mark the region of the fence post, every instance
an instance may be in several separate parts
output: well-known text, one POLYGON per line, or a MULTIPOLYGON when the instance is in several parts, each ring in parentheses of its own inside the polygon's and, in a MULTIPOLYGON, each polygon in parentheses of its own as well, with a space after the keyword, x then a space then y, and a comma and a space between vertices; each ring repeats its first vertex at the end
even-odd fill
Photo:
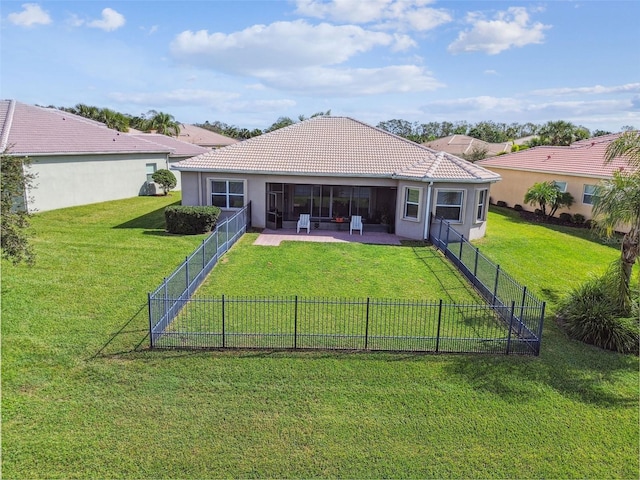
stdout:
MULTIPOLYGON (((507 341, 506 352, 507 356, 510 352, 510 347, 512 332, 514 313, 515 305, 515 301, 512 301, 511 305, 511 309, 509 327, 508 337, 507 341)), ((502 308, 504 307, 500 307, 498 308, 502 308)))
POLYGON ((368 348, 368 339, 369 321, 370 303, 370 299, 371 298, 367 297, 366 310, 366 315, 365 336, 365 342, 364 349, 367 350, 368 348))
POLYGON ((202 245, 202 253, 203 251, 202 260, 202 270, 204 270, 206 266, 206 242, 207 241, 203 240, 202 245))
POLYGON ((527 287, 523 285, 523 293, 520 312, 519 323, 518 334, 520 337, 522 328, 524 322, 525 306, 527 291, 527 287))
POLYGON ((462 264, 462 256, 464 240, 464 235, 461 235, 460 238, 460 244, 459 257, 458 257, 461 264, 462 264))
POLYGON ((294 319, 294 349, 297 349, 297 327, 298 307, 298 297, 296 294, 295 298, 294 319))
POLYGON ((438 241, 438 246, 441 250, 442 248, 442 227, 443 221, 441 217, 440 220, 439 226, 438 241))
POLYGON ((476 251, 474 265, 474 270, 473 275, 477 280, 477 272, 479 253, 479 249, 480 248, 476 247, 476 251))
POLYGON ((439 350, 440 333, 441 327, 442 308, 443 302, 441 298, 439 301, 438 321, 437 328, 436 345, 436 349, 435 350, 437 354, 439 350))
POLYGON ((492 305, 495 305, 497 294, 499 279, 500 269, 500 265, 496 265, 496 275, 495 279, 493 296, 492 305))
POLYGON ((163 281, 164 285, 164 303, 163 301, 164 307, 164 313, 163 317, 166 317, 166 321, 168 322, 168 317, 169 309, 168 304, 169 306, 168 290, 168 286, 167 279, 165 276, 163 281))
POLYGON ((190 298, 189 285, 190 287, 189 274, 189 266, 188 257, 186 257, 185 260, 185 274, 186 286, 187 298, 190 298))
POLYGON ((150 349, 154 349, 153 325, 152 314, 152 304, 151 306, 152 298, 152 294, 148 292, 148 304, 149 326, 150 349))
POLYGON ((540 355, 541 343, 543 328, 544 318, 545 314, 546 302, 542 302, 540 318, 538 334, 536 356, 540 355))
POLYGON ((448 243, 450 230, 450 226, 448 222, 447 224, 446 238, 445 241, 444 248, 445 254, 448 249, 448 243))
POLYGON ((222 348, 226 348, 225 329, 225 296, 223 293, 222 298, 222 348))

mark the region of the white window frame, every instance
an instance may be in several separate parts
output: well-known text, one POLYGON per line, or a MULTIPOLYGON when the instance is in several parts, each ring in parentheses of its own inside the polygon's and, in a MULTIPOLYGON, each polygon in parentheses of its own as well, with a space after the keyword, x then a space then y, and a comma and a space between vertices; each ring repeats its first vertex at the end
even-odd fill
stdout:
POLYGON ((147 182, 153 182, 153 180, 152 176, 157 170, 157 163, 146 163, 145 167, 146 169, 146 174, 147 182), (152 170, 153 171, 149 172, 151 168, 152 170))
POLYGON ((445 219, 454 224, 460 224, 464 223, 465 203, 465 198, 466 190, 458 188, 441 188, 436 190, 434 210, 436 217, 438 214, 438 207, 460 207, 460 212, 458 220, 445 219), (439 194, 445 192, 461 192, 461 201, 460 205, 442 204, 438 203, 439 194))
POLYGON ((476 197, 475 208, 475 223, 481 223, 487 220, 488 201, 489 188, 484 188, 482 189, 477 189, 475 199, 476 197), (483 192, 485 198, 481 199, 483 192))
POLYGON ((568 182, 564 181, 553 181, 554 185, 558 188, 560 192, 565 193, 567 192, 568 182))
POLYGON ((408 221, 419 222, 421 217, 422 208, 423 192, 423 187, 405 186, 403 189, 403 204, 402 219, 408 221), (407 215, 407 206, 417 206, 416 217, 407 215), (417 201, 409 201, 408 195, 410 191, 418 191, 418 197, 417 201))
POLYGON ((213 205, 213 182, 225 182, 226 186, 226 191, 224 195, 226 200, 224 207, 218 207, 224 210, 232 211, 239 210, 247 204, 246 197, 247 199, 247 183, 245 179, 223 178, 207 177, 207 205, 213 205), (238 194, 232 194, 229 190, 229 182, 236 183, 240 183, 243 185, 242 202, 242 207, 230 207, 230 197, 235 196, 233 197, 241 196, 238 194))
POLYGON ((583 186, 582 203, 586 205, 593 205, 593 199, 595 198, 595 194, 597 186, 597 185, 588 184, 584 184, 583 186), (587 187, 591 187, 593 188, 593 192, 591 193, 587 193, 587 187), (587 196, 588 196, 590 200, 589 202, 585 201, 585 200, 587 196))

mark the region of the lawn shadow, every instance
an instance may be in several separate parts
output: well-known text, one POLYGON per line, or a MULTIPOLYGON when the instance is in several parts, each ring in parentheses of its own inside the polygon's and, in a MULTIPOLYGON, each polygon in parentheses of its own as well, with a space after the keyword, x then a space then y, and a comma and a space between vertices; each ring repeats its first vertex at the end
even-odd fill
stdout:
POLYGON ((507 400, 525 403, 537 400, 546 394, 540 388, 542 384, 564 396, 585 403, 610 408, 638 406, 638 395, 626 395, 610 386, 619 381, 620 371, 638 371, 638 357, 620 355, 595 349, 585 355, 584 346, 580 348, 571 345, 562 352, 545 353, 543 349, 542 355, 554 356, 558 355, 562 357, 555 360, 547 358, 507 356, 503 357, 489 356, 451 356, 443 369, 452 377, 460 379, 474 388, 494 394, 507 400), (569 361, 570 356, 574 361, 569 361))
MULTIPOLYGON (((155 210, 121 224, 114 226, 115 229, 141 229, 154 231, 154 234, 162 234, 165 230, 165 219, 164 212, 166 207, 162 207, 162 208, 155 210)), ((178 201, 167 206, 179 205, 182 203, 178 201)))
POLYGON ((145 302, 139 308, 135 314, 130 318, 116 331, 112 333, 110 337, 91 358, 116 356, 129 353, 138 352, 144 349, 143 345, 149 336, 148 319, 147 314, 148 310, 148 306, 145 302), (140 323, 144 324, 146 328, 139 328, 140 323))

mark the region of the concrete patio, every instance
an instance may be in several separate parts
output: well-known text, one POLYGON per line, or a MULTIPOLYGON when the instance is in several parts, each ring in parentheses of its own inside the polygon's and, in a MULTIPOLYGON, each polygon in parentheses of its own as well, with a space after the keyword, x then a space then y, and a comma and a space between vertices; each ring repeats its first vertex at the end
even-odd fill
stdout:
POLYGON ((312 230, 308 233, 304 230, 297 234, 295 229, 280 229, 276 230, 264 229, 260 234, 253 245, 272 246, 279 246, 282 241, 293 241, 347 243, 358 243, 388 245, 400 245, 403 238, 393 234, 378 232, 368 232, 364 231, 361 236, 359 232, 351 234, 347 231, 312 230))

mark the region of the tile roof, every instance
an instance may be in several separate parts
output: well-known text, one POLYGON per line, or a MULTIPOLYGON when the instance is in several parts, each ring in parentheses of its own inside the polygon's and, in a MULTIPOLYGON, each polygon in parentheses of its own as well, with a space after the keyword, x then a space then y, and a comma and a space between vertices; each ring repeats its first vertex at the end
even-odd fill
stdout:
POLYGON ((138 137, 146 141, 157 144, 160 146, 170 149, 169 157, 189 157, 199 155, 211 151, 204 147, 185 142, 166 135, 154 133, 136 133, 132 134, 129 132, 128 134, 135 137, 138 137))
POLYGON ((610 178, 614 171, 631 168, 628 161, 623 158, 617 158, 608 164, 604 162, 606 150, 609 144, 622 134, 618 133, 589 139, 576 142, 569 146, 541 146, 482 160, 477 163, 488 169, 495 168, 543 172, 602 178, 610 178))
POLYGON ((185 171, 199 171, 322 176, 403 178, 422 181, 443 180, 466 182, 498 181, 501 177, 481 167, 444 152, 439 152, 348 117, 318 116, 269 133, 240 142, 175 164, 174 169, 185 171))
POLYGON ((210 147, 217 148, 237 143, 239 142, 239 140, 216 133, 207 129, 188 124, 180 124, 180 132, 177 138, 181 141, 205 147, 210 147))
POLYGON ((512 142, 496 143, 490 143, 465 135, 453 135, 422 143, 424 145, 435 150, 444 151, 456 155, 463 155, 472 153, 474 148, 485 149, 491 155, 496 155, 502 152, 510 152, 512 144, 512 142))
POLYGON ((0 150, 16 155, 59 155, 109 153, 170 153, 171 149, 143 139, 107 128, 104 124, 56 109, 33 106, 12 100, 0 100, 0 117, 1 139, 0 150))

